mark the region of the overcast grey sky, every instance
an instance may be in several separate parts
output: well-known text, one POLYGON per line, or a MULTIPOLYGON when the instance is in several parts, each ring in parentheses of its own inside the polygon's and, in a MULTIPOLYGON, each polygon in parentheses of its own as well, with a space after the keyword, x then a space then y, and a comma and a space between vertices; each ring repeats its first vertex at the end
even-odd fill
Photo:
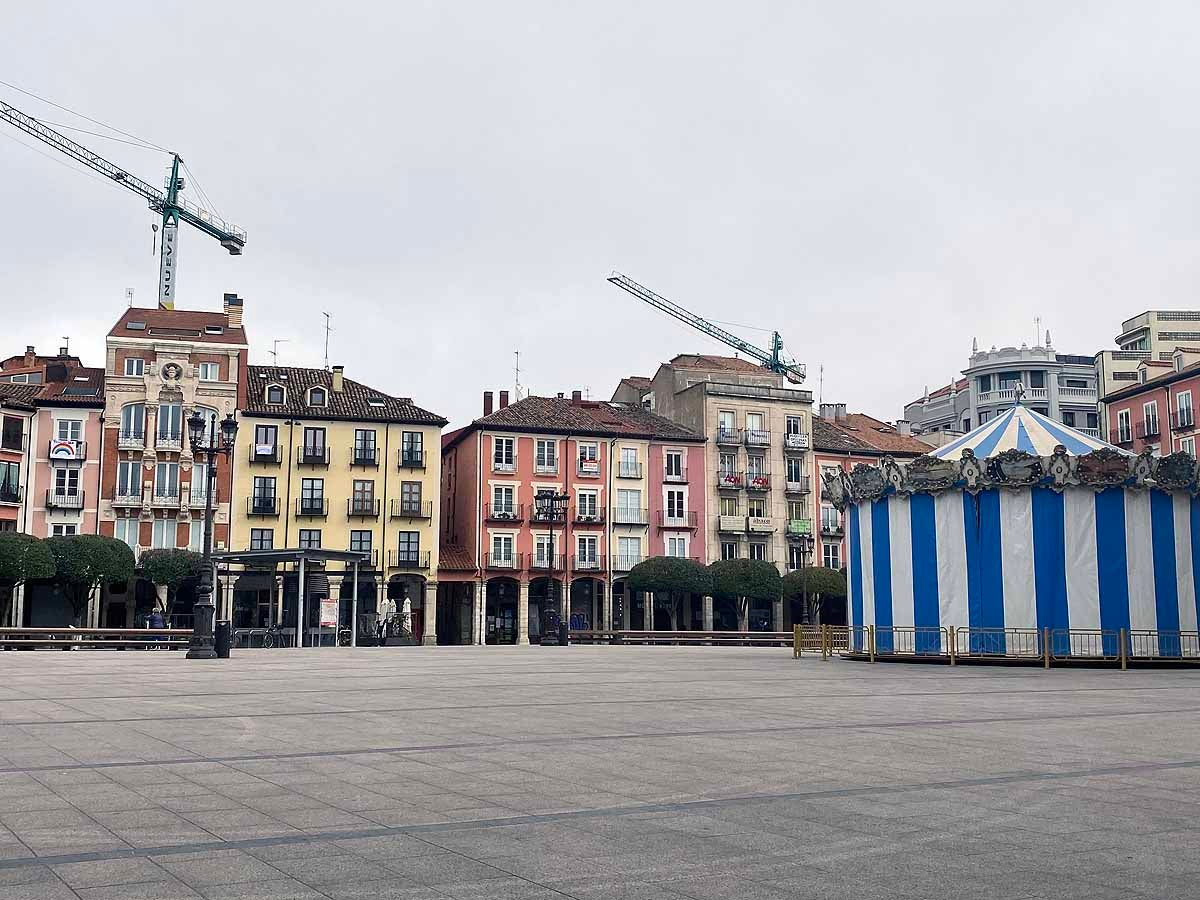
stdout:
MULTIPOLYGON (((1060 352, 1089 353, 1110 345, 1120 320, 1151 306, 1194 307, 1198 262, 1196 6, 1188 3, 739 2, 471 3, 107 3, 10 4, 0 34, 0 78, 181 153, 221 212, 250 232, 244 257, 232 258, 201 233, 181 228, 180 307, 219 308, 223 290, 244 296, 252 362, 268 362, 273 338, 286 365, 322 364, 322 309, 334 313, 331 358, 353 377, 442 413, 458 424, 478 414, 482 389, 511 387, 514 350, 520 349, 526 384, 541 393, 582 388, 607 398, 619 376, 648 373, 674 353, 722 348, 605 283, 613 267, 706 317, 780 330, 818 393, 817 365, 824 364, 824 398, 892 420, 924 386, 942 384, 965 365, 973 335, 984 346, 1034 342, 1034 315, 1042 315, 1060 352)), ((135 288, 137 305, 154 305, 158 262, 151 254, 151 215, 137 196, 32 152, 10 126, 0 124, 0 287, 8 351, 55 348, 65 334, 90 363, 101 364, 104 335, 135 288)), ((83 143, 156 184, 166 172, 164 155, 75 134, 83 143)), ((0 98, 47 120, 93 127, 0 86, 0 98)))

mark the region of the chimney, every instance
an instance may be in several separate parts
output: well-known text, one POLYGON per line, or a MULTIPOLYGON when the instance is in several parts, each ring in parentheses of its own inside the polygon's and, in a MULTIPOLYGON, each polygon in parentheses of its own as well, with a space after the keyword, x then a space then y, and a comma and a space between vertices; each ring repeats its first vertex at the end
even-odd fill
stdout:
POLYGON ((233 328, 242 326, 243 302, 235 293, 225 293, 223 296, 223 309, 227 319, 227 326, 233 328))
POLYGON ((571 399, 573 403, 578 403, 582 401, 582 392, 579 390, 574 390, 571 395, 571 399))
POLYGON ((564 393, 562 392, 558 392, 557 394, 557 398, 560 399, 564 399, 564 393))
POLYGON ((65 346, 59 348, 58 357, 69 357, 69 348, 65 346))
POLYGON ((483 391, 483 416, 491 415, 493 411, 493 392, 489 391, 483 391))
POLYGON ((499 391, 499 402, 498 409, 504 409, 509 406, 509 393, 507 390, 499 391))
POLYGON ((31 366, 36 365, 36 353, 34 345, 27 345, 25 351, 23 362, 23 366, 31 366))
POLYGON ((342 393, 344 386, 344 366, 338 365, 332 366, 332 390, 336 393, 342 393))
POLYGON ((847 417, 847 404, 843 403, 834 404, 835 408, 835 417, 837 421, 846 421, 847 417))
POLYGON ((912 432, 911 421, 903 419, 898 419, 895 423, 895 428, 900 435, 911 436, 912 432))

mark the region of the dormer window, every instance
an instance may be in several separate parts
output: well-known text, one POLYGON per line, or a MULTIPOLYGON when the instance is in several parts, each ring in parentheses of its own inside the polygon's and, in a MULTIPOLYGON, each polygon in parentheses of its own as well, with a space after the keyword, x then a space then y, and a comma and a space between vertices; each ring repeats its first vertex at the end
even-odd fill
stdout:
POLYGON ((283 386, 276 384, 271 384, 266 387, 265 394, 265 402, 269 405, 283 405, 285 402, 285 390, 283 386))
POLYGON ((327 404, 327 394, 325 389, 321 387, 314 387, 310 389, 308 397, 308 405, 315 407, 325 407, 327 404))

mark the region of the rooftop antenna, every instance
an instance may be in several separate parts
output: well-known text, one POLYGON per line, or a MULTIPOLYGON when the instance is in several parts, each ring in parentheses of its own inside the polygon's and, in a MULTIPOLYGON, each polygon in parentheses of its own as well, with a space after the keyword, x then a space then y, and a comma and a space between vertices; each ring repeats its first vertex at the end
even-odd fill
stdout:
POLYGON ((1035 323, 1035 346, 1042 347, 1041 326, 1041 317, 1036 315, 1034 319, 1035 323))
POLYGON ((818 399, 818 409, 823 403, 823 363, 819 365, 818 399))
POLYGON ((126 289, 125 293, 129 308, 134 306, 134 288, 131 287, 126 289))
POLYGON ((62 339, 64 342, 64 355, 69 355, 69 336, 63 336, 62 339))
POLYGON ((329 370, 329 338, 331 330, 330 324, 331 314, 327 312, 322 312, 325 319, 325 336, 324 359, 324 366, 325 370, 329 370))
POLYGON ((519 401, 523 399, 522 394, 522 389, 520 377, 521 373, 519 362, 520 350, 514 351, 515 361, 514 374, 515 378, 514 391, 515 400, 519 401))
POLYGON ((273 365, 278 365, 278 344, 281 343, 288 342, 288 339, 273 339, 273 349, 270 351, 273 358, 273 365))

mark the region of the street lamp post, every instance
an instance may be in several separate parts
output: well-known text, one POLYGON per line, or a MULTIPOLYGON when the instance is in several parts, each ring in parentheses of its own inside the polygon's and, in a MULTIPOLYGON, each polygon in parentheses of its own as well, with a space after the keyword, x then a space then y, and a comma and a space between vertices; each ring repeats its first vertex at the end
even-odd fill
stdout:
MULTIPOLYGON (((559 606, 559 614, 558 645, 567 646, 569 642, 569 616, 566 606, 567 591, 563 592, 564 598, 561 602, 558 597, 558 584, 555 578, 554 563, 555 550, 554 533, 554 523, 559 515, 563 516, 565 535, 565 513, 570 499, 568 493, 555 491, 538 492, 535 498, 536 508, 549 525, 549 567, 551 591, 550 603, 552 608, 559 606)), ((547 632, 543 628, 543 642, 547 632)), ((567 574, 564 562, 564 579, 567 574)))
POLYGON ((213 600, 214 586, 212 555, 213 496, 216 482, 215 462, 218 457, 232 455, 238 426, 233 414, 227 414, 218 427, 215 414, 206 422, 205 416, 197 409, 187 417, 190 444, 194 458, 202 457, 206 460, 205 477, 205 504, 202 555, 203 561, 194 609, 193 633, 189 645, 187 659, 216 659, 214 644, 214 624, 215 608, 213 600))

